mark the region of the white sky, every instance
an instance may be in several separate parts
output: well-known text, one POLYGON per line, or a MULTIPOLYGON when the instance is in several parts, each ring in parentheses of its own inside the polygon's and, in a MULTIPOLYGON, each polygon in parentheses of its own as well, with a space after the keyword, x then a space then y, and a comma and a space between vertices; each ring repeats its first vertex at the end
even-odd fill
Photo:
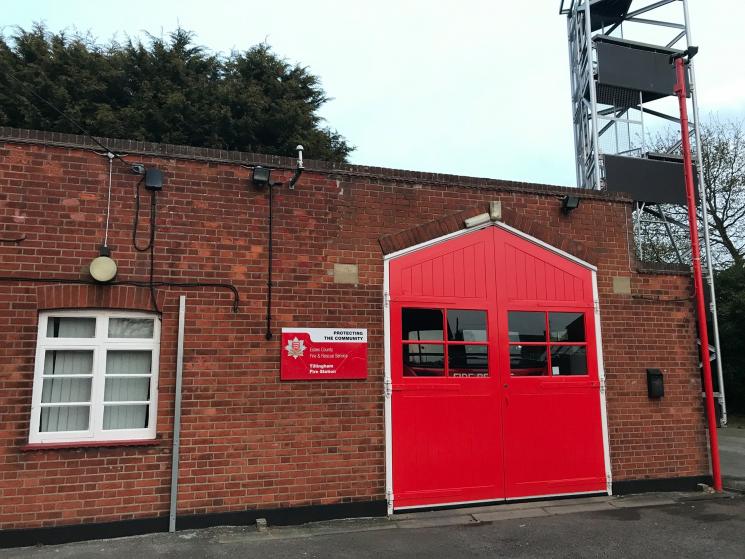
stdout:
MULTIPOLYGON (((575 184, 565 17, 558 15, 559 0, 518 1, 514 0, 377 0, 371 1, 317 0, 205 1, 137 0, 108 3, 79 0, 28 0, 2 3, 6 35, 15 24, 27 28, 35 21, 45 21, 52 31, 75 28, 90 32, 103 43, 116 36, 167 33, 179 25, 197 33, 196 42, 214 51, 243 50, 266 39, 277 54, 306 66, 322 79, 323 88, 332 99, 321 112, 328 122, 358 148, 351 156, 351 163, 425 171, 567 185, 575 184)), ((716 113, 725 117, 745 118, 745 73, 742 62, 745 3, 740 0, 689 0, 694 43, 702 48, 696 60, 701 115, 716 113)), ((633 0, 642 6, 650 0, 633 0)), ((683 14, 676 1, 676 14, 683 14)))

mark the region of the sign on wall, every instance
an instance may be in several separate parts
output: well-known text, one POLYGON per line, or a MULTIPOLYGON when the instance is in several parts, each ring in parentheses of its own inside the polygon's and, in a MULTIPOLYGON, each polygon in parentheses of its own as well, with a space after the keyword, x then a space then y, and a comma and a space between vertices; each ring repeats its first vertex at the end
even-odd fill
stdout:
POLYGON ((367 378, 367 329, 305 328, 282 328, 281 380, 318 380, 363 379, 367 378))

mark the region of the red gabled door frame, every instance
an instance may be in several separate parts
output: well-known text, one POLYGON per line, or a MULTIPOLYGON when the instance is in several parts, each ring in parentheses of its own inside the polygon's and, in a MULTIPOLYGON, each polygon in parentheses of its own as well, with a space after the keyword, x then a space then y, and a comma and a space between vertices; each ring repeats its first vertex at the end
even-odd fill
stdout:
MULTIPOLYGON (((490 227, 495 226, 518 237, 590 270, 592 278, 593 300, 592 308, 586 310, 586 320, 592 323, 595 339, 590 353, 594 354, 595 382, 599 386, 601 423, 606 485, 605 491, 611 494, 611 478, 605 393, 605 385, 599 315, 596 271, 595 267, 575 257, 532 237, 501 223, 494 222, 470 229, 461 231, 385 256, 384 269, 385 382, 385 422, 386 444, 386 496, 388 503, 389 513, 393 513, 395 498, 392 449, 393 444, 392 419, 392 395, 395 388, 391 376, 391 359, 396 350, 392 348, 391 336, 392 332, 391 315, 392 307, 390 299, 390 265, 391 261, 402 256, 490 227)), ((494 359, 490 361, 490 369, 497 366, 497 362, 505 359, 501 351, 505 348, 494 347, 494 359)), ((489 321, 491 328, 498 320, 507 320, 491 310, 489 321)), ((504 382, 503 378, 498 375, 493 378, 498 382, 504 382)), ((585 491, 567 491, 571 494, 579 494, 585 491)), ((499 343, 490 337, 490 345, 499 343)), ((541 495, 525 495, 532 497, 541 495)))

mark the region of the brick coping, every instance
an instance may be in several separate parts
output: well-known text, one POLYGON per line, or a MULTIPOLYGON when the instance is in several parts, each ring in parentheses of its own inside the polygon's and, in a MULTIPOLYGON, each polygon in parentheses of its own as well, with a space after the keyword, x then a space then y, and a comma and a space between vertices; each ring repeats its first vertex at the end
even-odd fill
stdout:
MULTIPOLYGON (((360 165, 305 159, 305 171, 351 176, 395 182, 419 183, 512 191, 548 195, 561 195, 581 193, 582 198, 629 203, 633 201, 628 194, 593 190, 582 190, 572 187, 496 179, 425 172, 360 165)), ((97 137, 99 141, 114 152, 158 157, 244 165, 248 166, 265 165, 273 168, 290 170, 295 169, 296 162, 294 158, 254 153, 132 140, 97 137)), ((29 143, 67 148, 100 151, 101 147, 87 136, 48 131, 0 127, 0 142, 29 143)))

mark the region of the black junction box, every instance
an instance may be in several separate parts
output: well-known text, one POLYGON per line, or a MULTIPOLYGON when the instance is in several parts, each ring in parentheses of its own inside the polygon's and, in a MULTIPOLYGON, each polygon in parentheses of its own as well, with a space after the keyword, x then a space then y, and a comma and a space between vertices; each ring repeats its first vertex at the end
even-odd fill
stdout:
POLYGON ((663 373, 658 369, 647 369, 647 378, 648 394, 649 398, 657 399, 664 396, 664 384, 663 373))

